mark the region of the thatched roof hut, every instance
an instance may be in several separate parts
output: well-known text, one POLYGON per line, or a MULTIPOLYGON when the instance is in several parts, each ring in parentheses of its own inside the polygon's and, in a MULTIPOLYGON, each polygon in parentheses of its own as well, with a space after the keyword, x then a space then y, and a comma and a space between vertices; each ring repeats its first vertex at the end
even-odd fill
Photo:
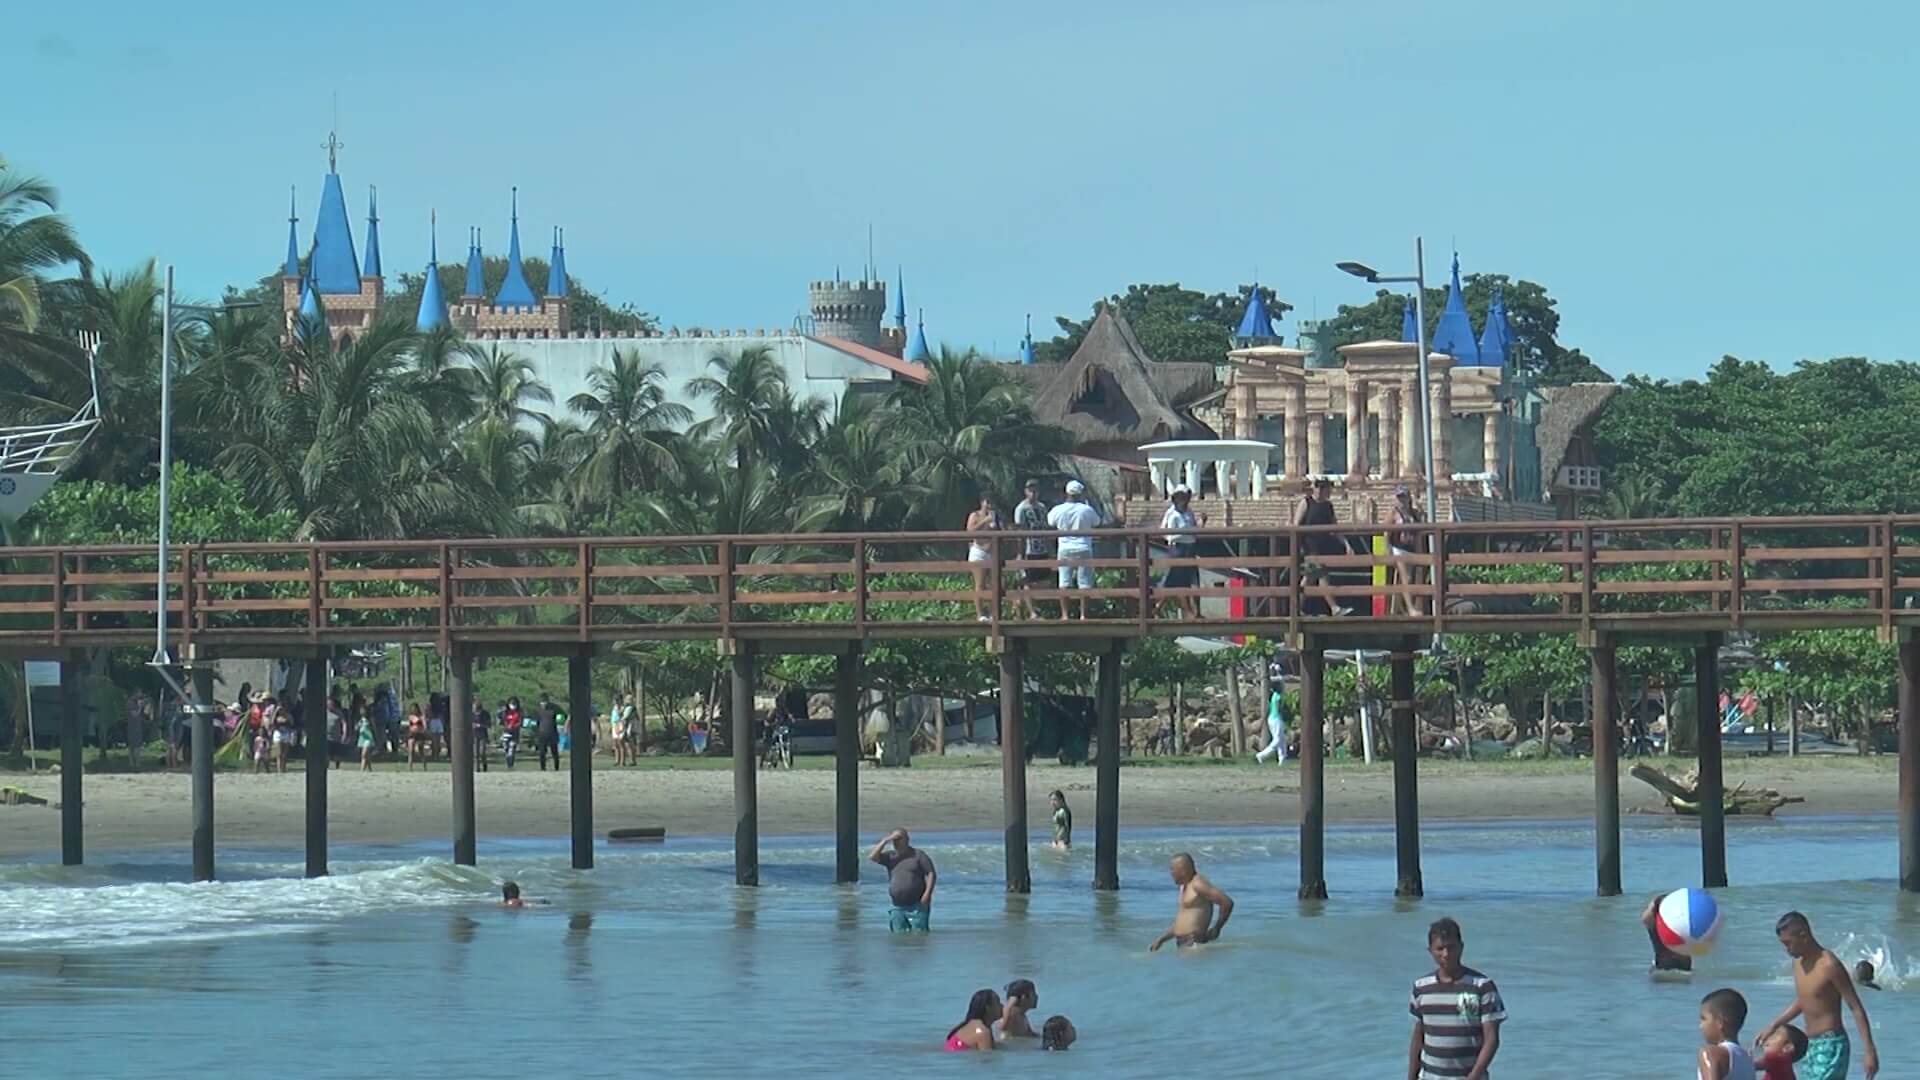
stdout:
POLYGON ((1024 366, 1014 369, 1033 391, 1032 410, 1036 421, 1066 429, 1074 436, 1076 454, 1120 462, 1143 462, 1140 445, 1172 439, 1212 438, 1216 435, 1184 408, 1215 389, 1215 367, 1206 363, 1164 363, 1151 360, 1123 316, 1104 308, 1096 317, 1079 347, 1065 364, 1024 366))
POLYGON ((1542 483, 1551 492, 1561 466, 1566 464, 1585 465, 1595 464, 1592 443, 1594 421, 1621 387, 1614 383, 1579 383, 1562 387, 1543 387, 1539 391, 1545 403, 1535 440, 1539 450, 1542 483))

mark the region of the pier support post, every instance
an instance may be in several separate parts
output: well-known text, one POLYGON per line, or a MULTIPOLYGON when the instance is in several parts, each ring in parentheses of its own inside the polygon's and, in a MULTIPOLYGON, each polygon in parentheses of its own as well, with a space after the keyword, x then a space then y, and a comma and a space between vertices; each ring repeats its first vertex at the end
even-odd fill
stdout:
POLYGON ((213 670, 203 661, 195 660, 190 668, 193 700, 189 708, 190 729, 192 841, 193 880, 210 881, 215 879, 213 740, 213 715, 215 708, 213 670))
POLYGON ((1920 893, 1920 636, 1908 630, 1898 646, 1898 771, 1900 850, 1900 890, 1911 893, 1920 893))
POLYGON ((1591 650, 1593 713, 1591 725, 1595 791, 1594 817, 1595 827, 1596 887, 1598 896, 1614 896, 1622 893, 1617 719, 1619 714, 1618 678, 1615 646, 1603 642, 1591 650))
POLYGON ((1097 749, 1095 814, 1096 818, 1094 890, 1110 891, 1119 889, 1118 859, 1119 775, 1122 647, 1116 642, 1098 656, 1095 703, 1095 721, 1097 749))
MULTIPOLYGON (((1026 741, 1024 726, 1024 653, 1017 640, 1007 640, 999 656, 999 734, 1002 756, 1006 892, 1028 894, 1031 890, 1029 859, 1029 829, 1027 800, 1026 741)), ((1105 762, 1103 745, 1102 767, 1105 762)))
POLYGON ((1703 887, 1712 888, 1727 886, 1721 723, 1719 708, 1718 646, 1716 642, 1695 648, 1696 698, 1700 823, 1703 887))
POLYGON ((736 825, 734 844, 736 885, 758 886, 757 751, 754 711, 755 659, 748 642, 736 642, 732 658, 730 719, 734 798, 736 825))
POLYGON ((571 836, 572 867, 577 870, 590 869, 594 866, 593 845, 593 717, 590 654, 579 654, 568 657, 568 706, 571 836))
POLYGON ((81 724, 81 667, 77 654, 66 654, 60 660, 60 693, 61 841, 63 866, 82 865, 84 853, 83 826, 83 750, 81 724))
POLYGON ((1391 722, 1393 751, 1397 878, 1395 895, 1399 897, 1421 897, 1424 893, 1420 853, 1417 763, 1418 757, 1415 704, 1414 644, 1410 639, 1391 655, 1391 722))
POLYGON ((454 649, 443 656, 446 691, 448 696, 450 760, 453 807, 453 844, 455 864, 471 866, 476 864, 477 832, 475 810, 475 786, 471 691, 473 660, 472 654, 462 649, 454 649))
POLYGON ((330 765, 330 751, 327 728, 327 660, 317 655, 306 660, 301 701, 305 744, 306 848, 306 876, 310 878, 328 875, 328 773, 330 765))
POLYGON ((1308 637, 1301 650, 1301 716, 1299 725, 1300 873, 1299 899, 1324 899, 1328 896, 1324 865, 1325 796, 1324 787, 1324 649, 1318 640, 1308 637))
POLYGON ((860 729, 861 724, 859 687, 863 656, 856 646, 836 657, 834 698, 836 883, 858 883, 861 858, 857 837, 858 825, 860 729))

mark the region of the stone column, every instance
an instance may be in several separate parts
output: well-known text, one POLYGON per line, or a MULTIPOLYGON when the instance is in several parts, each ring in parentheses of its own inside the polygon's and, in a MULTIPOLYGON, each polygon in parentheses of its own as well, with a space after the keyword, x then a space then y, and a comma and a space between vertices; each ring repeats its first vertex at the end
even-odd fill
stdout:
POLYGON ((1380 438, 1381 466, 1380 473, 1383 480, 1390 481, 1402 475, 1400 437, 1401 416, 1399 406, 1399 394, 1396 388, 1390 386, 1382 390, 1380 408, 1380 438))
POLYGON ((1238 496, 1239 492, 1235 489, 1235 478, 1232 471, 1233 461, 1221 459, 1213 462, 1213 468, 1217 494, 1224 499, 1238 496))
POLYGON ((1424 445, 1422 441, 1422 428, 1417 387, 1417 375, 1408 377, 1397 389, 1403 421, 1401 429, 1401 475, 1408 478, 1424 476, 1424 445))
POLYGON ((1350 485, 1364 481, 1368 472, 1366 426, 1366 381, 1350 377, 1347 381, 1346 427, 1348 448, 1347 475, 1350 485))
POLYGON ((1300 474, 1303 478, 1308 475, 1325 471, 1325 417, 1323 413, 1314 411, 1302 413, 1302 425, 1305 430, 1305 465, 1300 474))
POLYGON ((1489 414, 1480 414, 1481 436, 1478 471, 1483 474, 1493 472, 1496 458, 1493 443, 1495 439, 1496 426, 1489 414))
POLYGON ((1257 388, 1251 384, 1235 384, 1235 414, 1233 430, 1235 439, 1251 439, 1255 437, 1257 419, 1258 401, 1257 388))
POLYGON ((1201 472, 1199 462, 1195 460, 1186 460, 1184 464, 1184 483, 1197 496, 1201 487, 1201 472))
POLYGON ((1436 482, 1442 485, 1450 483, 1453 471, 1452 462, 1450 367, 1435 367, 1431 373, 1434 378, 1432 411, 1436 482))
POLYGON ((1311 471, 1309 467, 1309 442, 1305 384, 1303 379, 1293 383, 1287 387, 1284 418, 1287 446, 1284 453, 1284 475, 1291 477, 1300 477, 1311 471))

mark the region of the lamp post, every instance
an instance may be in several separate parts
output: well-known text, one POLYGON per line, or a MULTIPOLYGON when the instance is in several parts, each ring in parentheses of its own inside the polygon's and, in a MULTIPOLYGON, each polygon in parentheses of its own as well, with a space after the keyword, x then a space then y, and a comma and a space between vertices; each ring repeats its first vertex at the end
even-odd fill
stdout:
POLYGON ((1367 264, 1350 261, 1339 262, 1335 266, 1342 271, 1376 284, 1411 283, 1416 286, 1415 298, 1417 361, 1418 378, 1421 385, 1419 401, 1426 480, 1425 502, 1428 522, 1437 522, 1437 481, 1434 456, 1434 434, 1429 366, 1424 314, 1424 263, 1423 238, 1415 237, 1416 271, 1410 275, 1385 276, 1367 264))

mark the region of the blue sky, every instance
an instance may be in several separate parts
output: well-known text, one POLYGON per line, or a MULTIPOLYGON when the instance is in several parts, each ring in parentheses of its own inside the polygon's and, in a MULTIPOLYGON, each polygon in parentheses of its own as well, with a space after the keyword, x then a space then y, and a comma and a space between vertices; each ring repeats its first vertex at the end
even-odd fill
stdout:
POLYGON ((1435 279, 1457 243, 1465 270, 1501 271, 1543 282, 1560 301, 1563 338, 1615 373, 1695 376, 1725 352, 1776 364, 1847 354, 1917 361, 1914 185, 1920 170, 1913 50, 1920 19, 1913 4, 1621 3, 1000 3, 484 3, 106 3, 25 6, 6 15, 0 67, 29 85, 0 116, 0 155, 56 182, 87 246, 108 269, 154 255, 176 262, 182 285, 205 296, 271 270, 284 253, 287 186, 299 185, 303 236, 310 234, 335 96, 351 212, 364 219, 366 184, 378 183, 388 275, 426 262, 428 208, 438 207, 443 255, 458 259, 469 222, 504 251, 509 185, 520 185, 524 244, 544 252, 550 225, 567 227, 569 268, 583 283, 684 327, 787 326, 805 305, 805 282, 863 265, 870 222, 881 269, 906 265, 908 306, 924 309, 930 339, 1012 352, 1029 311, 1038 328, 1132 282, 1174 280, 1212 292, 1258 277, 1309 315, 1369 296, 1331 263, 1355 257, 1398 272, 1424 233, 1435 279))

